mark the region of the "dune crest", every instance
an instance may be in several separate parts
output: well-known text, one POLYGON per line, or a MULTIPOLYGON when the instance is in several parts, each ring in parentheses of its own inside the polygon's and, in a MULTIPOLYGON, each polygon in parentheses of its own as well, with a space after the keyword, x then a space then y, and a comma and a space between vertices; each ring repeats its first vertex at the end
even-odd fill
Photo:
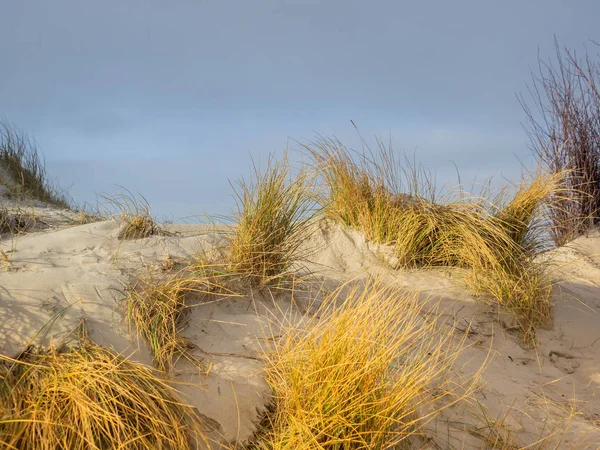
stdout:
MULTIPOLYGON (((523 347, 509 315, 475 298, 462 284, 460 269, 394 270, 389 247, 368 242, 360 233, 323 219, 304 246, 311 250, 310 262, 303 268, 324 293, 349 280, 376 276, 392 286, 418 292, 426 308, 439 300, 446 328, 468 333, 464 350, 453 365, 457 374, 465 377, 476 372, 487 359, 487 365, 474 396, 485 410, 490 423, 483 423, 461 403, 444 410, 427 428, 440 446, 451 445, 463 448, 480 448, 482 436, 492 422, 501 429, 508 428, 522 442, 533 442, 554 429, 566 429, 560 448, 592 448, 600 439, 600 413, 597 400, 600 390, 600 285, 600 234, 594 232, 552 252, 562 280, 554 289, 554 323, 551 330, 539 330, 537 349, 523 347)), ((135 240, 119 240, 124 224, 113 220, 74 226, 57 225, 3 238, 0 246, 7 257, 0 273, 0 353, 13 356, 29 344, 59 344, 85 319, 90 339, 149 367, 153 359, 147 345, 133 336, 124 320, 123 300, 138 276, 149 270, 168 270, 168 264, 190 261, 195 255, 217 251, 228 240, 228 228, 203 225, 165 225, 166 233, 135 240)), ((242 443, 250 441, 271 398, 271 390, 264 380, 261 341, 272 329, 273 319, 295 308, 300 319, 304 310, 283 294, 274 299, 255 290, 248 290, 234 298, 225 298, 193 306, 181 335, 194 344, 193 354, 210 362, 210 374, 204 375, 182 360, 177 363, 174 381, 183 398, 213 425, 213 434, 217 440, 242 443)), ((61 212, 48 206, 49 216, 61 212)))

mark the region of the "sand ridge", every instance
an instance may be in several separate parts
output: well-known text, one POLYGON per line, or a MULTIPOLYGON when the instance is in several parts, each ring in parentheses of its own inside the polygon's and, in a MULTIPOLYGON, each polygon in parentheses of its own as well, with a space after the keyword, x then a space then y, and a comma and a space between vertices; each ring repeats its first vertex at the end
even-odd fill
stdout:
MULTIPOLYGON (((387 249, 367 242, 360 234, 330 222, 319 222, 311 241, 305 244, 312 249, 311 262, 305 267, 317 281, 332 288, 347 280, 372 276, 383 277, 391 284, 419 291, 424 302, 440 301, 449 326, 458 332, 470 330, 466 348, 454 367, 458 375, 467 377, 488 361, 475 396, 492 420, 502 420, 522 442, 531 443, 550 431, 567 428, 568 411, 575 411, 559 448, 595 448, 600 440, 600 290, 600 234, 589 234, 554 252, 557 273, 563 280, 554 288, 555 315, 552 329, 538 331, 538 349, 522 347, 518 334, 511 327, 510 317, 476 298, 461 285, 459 274, 448 270, 395 271, 386 261, 387 249)), ((85 318, 91 339, 150 366, 150 351, 133 337, 123 319, 122 301, 135 278, 146 269, 162 265, 166 259, 186 260, 200 253, 215 251, 227 241, 227 228, 196 225, 168 225, 169 233, 138 240, 120 240, 121 223, 111 220, 76 226, 56 227, 2 239, 0 246, 9 256, 0 273, 0 353, 13 355, 32 340, 46 345, 60 342, 85 318)), ((236 298, 226 298, 193 307, 183 334, 196 345, 197 356, 207 358, 213 366, 208 377, 179 362, 175 379, 185 399, 212 422, 215 434, 225 441, 247 442, 270 399, 270 391, 262 376, 261 339, 271 330, 272 318, 291 307, 289 299, 264 296, 255 291, 236 298)), ((429 427, 435 448, 482 448, 476 432, 483 424, 471 412, 478 406, 458 404, 444 411, 429 427)))

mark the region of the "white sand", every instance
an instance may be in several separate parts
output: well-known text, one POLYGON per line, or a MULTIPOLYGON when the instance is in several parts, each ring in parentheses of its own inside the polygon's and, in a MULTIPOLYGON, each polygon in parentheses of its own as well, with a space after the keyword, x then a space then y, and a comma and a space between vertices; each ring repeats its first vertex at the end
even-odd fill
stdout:
MULTIPOLYGON (((510 317, 479 301, 461 286, 455 272, 443 270, 405 272, 391 270, 383 261, 388 250, 368 245, 359 234, 329 223, 322 223, 309 246, 317 250, 308 268, 332 286, 345 280, 372 275, 385 276, 390 283, 421 291, 428 302, 440 298, 449 323, 460 329, 472 324, 468 344, 455 367, 456 374, 466 378, 489 360, 475 396, 485 409, 489 418, 504 422, 524 444, 531 444, 545 433, 567 429, 559 448, 600 448, 600 285, 600 251, 600 235, 590 235, 554 252, 563 265, 557 272, 565 279, 555 288, 554 299, 556 305, 553 329, 538 332, 539 344, 537 351, 521 347, 518 335, 510 329, 510 317), (578 413, 568 423, 564 421, 572 407, 578 413)), ((56 223, 41 231, 2 239, 0 246, 11 260, 0 265, 0 352, 14 356, 42 328, 36 340, 45 343, 60 342, 85 316, 92 339, 100 344, 109 345, 143 363, 152 364, 148 349, 130 337, 120 302, 133 279, 149 267, 156 267, 169 256, 173 259, 186 258, 219 245, 225 237, 204 226, 187 225, 171 227, 180 234, 132 241, 118 240, 120 225, 115 220, 78 226, 64 227, 65 223, 56 223)), ((274 309, 272 300, 253 295, 232 299, 224 299, 193 308, 185 335, 198 346, 198 355, 208 357, 214 366, 207 378, 180 362, 176 380, 194 384, 179 387, 187 400, 212 422, 225 440, 243 442, 251 436, 261 412, 269 400, 270 391, 262 377, 259 344, 274 309)), ((448 408, 431 426, 429 448, 483 448, 483 443, 471 433, 481 425, 481 409, 472 402, 448 408)), ((276 299, 282 310, 289 306, 286 299, 276 299)), ((48 207, 45 217, 58 215, 48 207)))

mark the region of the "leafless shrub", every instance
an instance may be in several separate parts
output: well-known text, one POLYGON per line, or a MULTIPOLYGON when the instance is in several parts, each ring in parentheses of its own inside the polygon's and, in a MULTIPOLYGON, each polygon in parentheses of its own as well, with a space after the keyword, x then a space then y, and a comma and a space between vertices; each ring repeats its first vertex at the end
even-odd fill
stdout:
POLYGON ((532 149, 543 165, 553 172, 562 172, 566 174, 564 184, 567 190, 561 193, 561 198, 552 203, 549 213, 553 226, 551 234, 555 243, 560 246, 600 223, 600 62, 594 60, 587 50, 582 58, 576 52, 567 48, 561 48, 555 39, 555 61, 538 59, 538 72, 532 74, 533 84, 529 89, 530 101, 534 106, 533 111, 521 95, 519 100, 527 116, 527 131, 529 135, 532 149))

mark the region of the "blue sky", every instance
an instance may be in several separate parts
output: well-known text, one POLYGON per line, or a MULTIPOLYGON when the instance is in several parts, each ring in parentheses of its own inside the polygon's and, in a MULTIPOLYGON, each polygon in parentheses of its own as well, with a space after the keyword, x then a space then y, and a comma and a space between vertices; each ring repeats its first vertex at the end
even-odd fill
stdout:
POLYGON ((35 137, 46 158, 49 171, 79 201, 95 202, 97 192, 115 192, 114 183, 145 195, 158 215, 174 219, 201 214, 227 214, 233 206, 229 181, 249 173, 251 158, 284 148, 289 139, 310 140, 317 134, 338 137, 352 147, 359 145, 351 119, 368 141, 377 135, 391 137, 395 149, 414 154, 437 174, 438 182, 452 181, 455 161, 464 179, 495 172, 512 180, 520 172, 518 158, 528 160, 527 137, 521 125, 525 117, 514 95, 526 91, 538 54, 552 56, 554 35, 566 46, 579 49, 591 39, 597 40, 600 3, 594 0, 410 1, 299 0, 295 1, 107 0, 93 2, 77 0, 3 0, 0 5, 0 114, 35 137))

